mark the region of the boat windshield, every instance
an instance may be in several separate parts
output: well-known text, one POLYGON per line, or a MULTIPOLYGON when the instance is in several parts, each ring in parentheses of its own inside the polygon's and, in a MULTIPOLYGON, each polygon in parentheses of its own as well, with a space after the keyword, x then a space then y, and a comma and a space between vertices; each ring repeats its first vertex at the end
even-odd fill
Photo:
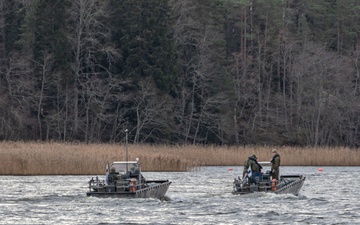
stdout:
POLYGON ((257 163, 261 164, 259 165, 266 166, 271 166, 271 162, 269 160, 268 162, 264 161, 261 161, 257 163))
POLYGON ((124 174, 128 172, 126 171, 129 171, 133 173, 137 171, 139 171, 139 163, 136 161, 130 161, 126 162, 127 161, 123 162, 114 162, 112 163, 110 168, 115 168, 115 172, 120 174, 124 174))

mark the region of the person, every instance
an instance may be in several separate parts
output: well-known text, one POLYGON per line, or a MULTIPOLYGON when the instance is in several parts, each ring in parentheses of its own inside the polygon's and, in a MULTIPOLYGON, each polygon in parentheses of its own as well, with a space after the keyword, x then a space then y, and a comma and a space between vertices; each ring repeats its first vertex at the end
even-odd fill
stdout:
POLYGON ((117 179, 116 175, 117 175, 116 171, 114 167, 111 167, 109 177, 109 182, 112 183, 116 183, 116 179, 117 179))
POLYGON ((137 164, 135 162, 130 169, 130 176, 135 177, 133 176, 138 176, 139 174, 139 169, 137 164))
POLYGON ((253 178, 255 176, 259 176, 261 173, 262 166, 257 162, 257 158, 256 155, 252 155, 251 157, 250 155, 245 163, 243 172, 243 176, 244 178, 249 168, 251 168, 252 174, 251 178, 253 178))
POLYGON ((135 163, 133 164, 132 165, 132 166, 130 170, 132 174, 138 174, 139 173, 139 169, 136 163, 135 163))
POLYGON ((279 171, 280 163, 281 159, 280 161, 280 156, 277 151, 278 150, 274 149, 272 150, 273 156, 271 160, 270 159, 271 165, 271 171, 270 175, 271 175, 273 179, 279 180, 279 171))

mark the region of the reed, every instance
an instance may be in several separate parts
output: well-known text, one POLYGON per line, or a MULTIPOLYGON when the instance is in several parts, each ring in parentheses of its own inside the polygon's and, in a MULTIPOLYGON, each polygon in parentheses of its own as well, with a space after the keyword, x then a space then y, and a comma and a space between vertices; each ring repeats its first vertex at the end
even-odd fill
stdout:
MULTIPOLYGON (((111 144, 58 143, 54 142, 0 142, 0 153, 1 157, 0 172, 1 175, 78 175, 101 174, 105 173, 105 163, 115 161, 124 161, 126 157, 125 145, 111 144)), ((184 146, 150 145, 129 145, 129 160, 140 159, 143 171, 188 171, 201 166, 243 166, 248 156, 253 154, 257 155, 259 161, 268 161, 272 158, 271 149, 277 147, 267 146, 221 147, 215 146, 196 146, 192 145, 184 146)), ((359 149, 340 148, 310 148, 284 147, 277 148, 281 156, 281 164, 284 166, 360 166, 360 153, 359 149)))

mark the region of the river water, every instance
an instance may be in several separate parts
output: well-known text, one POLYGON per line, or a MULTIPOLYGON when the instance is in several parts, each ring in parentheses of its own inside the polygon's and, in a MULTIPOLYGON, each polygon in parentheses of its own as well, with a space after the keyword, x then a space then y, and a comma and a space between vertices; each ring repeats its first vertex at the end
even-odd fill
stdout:
POLYGON ((360 167, 322 167, 323 171, 319 172, 317 167, 281 167, 281 174, 302 174, 307 177, 299 196, 267 194, 252 194, 247 196, 231 195, 233 178, 242 174, 242 167, 218 167, 205 167, 193 172, 143 173, 146 179, 168 179, 173 182, 167 193, 166 200, 162 201, 154 199, 122 199, 86 197, 87 183, 91 176, 0 176, 1 189, 0 198, 0 224, 360 224, 360 167))

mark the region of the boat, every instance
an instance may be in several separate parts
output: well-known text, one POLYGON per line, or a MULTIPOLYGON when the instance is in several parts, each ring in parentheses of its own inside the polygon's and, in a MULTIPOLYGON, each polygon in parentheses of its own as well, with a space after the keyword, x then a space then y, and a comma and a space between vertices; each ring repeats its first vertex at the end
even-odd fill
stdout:
MULTIPOLYGON (((149 180, 145 179, 141 172, 140 164, 138 159, 135 161, 118 161, 114 162, 110 165, 111 171, 106 174, 105 180, 101 180, 97 177, 93 177, 89 182, 89 191, 87 192, 87 196, 104 197, 135 198, 149 198, 164 199, 166 193, 171 183, 169 180, 149 180), (130 165, 132 169, 128 169, 130 165)), ((109 167, 107 163, 107 172, 109 167)))
MULTIPOLYGON (((89 183, 89 190, 86 194, 87 196, 102 197, 133 198, 147 198, 164 199, 170 185, 172 181, 166 180, 146 180, 141 172, 141 165, 138 158, 134 161, 128 161, 128 149, 126 144, 126 161, 115 161, 109 167, 109 163, 106 163, 106 174, 105 179, 101 180, 98 176, 92 177, 89 183)), ((126 142, 127 144, 127 135, 128 130, 126 130, 126 142)))
MULTIPOLYGON (((280 175, 279 180, 273 179, 270 174, 270 171, 266 171, 266 173, 257 173, 252 175, 251 177, 246 175, 242 178, 238 177, 234 179, 233 185, 233 189, 232 194, 237 195, 242 195, 260 192, 280 194, 292 194, 296 196, 299 195, 301 189, 305 181, 306 176, 297 174, 293 175, 280 175)), ((270 162, 259 162, 260 165, 265 166, 270 164, 270 162)))

